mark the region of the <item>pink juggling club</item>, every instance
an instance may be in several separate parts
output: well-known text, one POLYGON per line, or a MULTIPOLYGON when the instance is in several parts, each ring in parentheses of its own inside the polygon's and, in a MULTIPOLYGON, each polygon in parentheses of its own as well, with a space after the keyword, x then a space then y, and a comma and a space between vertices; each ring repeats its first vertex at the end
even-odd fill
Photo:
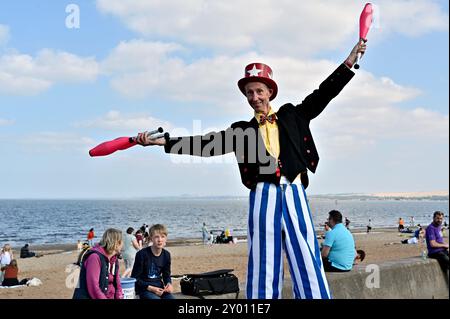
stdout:
MULTIPOLYGON (((124 150, 136 145, 137 145, 136 140, 137 137, 120 137, 110 141, 104 142, 98 145, 89 151, 90 157, 104 156, 109 155, 119 150, 124 150)), ((163 132, 163 128, 159 127, 158 129, 147 133, 150 135, 151 139, 155 139, 163 137, 168 138, 170 133, 158 134, 163 132)))
MULTIPOLYGON (((371 25, 373 21, 373 7, 371 3, 367 3, 364 8, 360 16, 360 30, 359 35, 360 41, 367 42, 367 35, 369 31, 371 25)), ((358 53, 357 59, 355 65, 354 64, 355 69, 359 69, 359 67, 360 67, 358 63, 361 57, 361 53, 358 53)))

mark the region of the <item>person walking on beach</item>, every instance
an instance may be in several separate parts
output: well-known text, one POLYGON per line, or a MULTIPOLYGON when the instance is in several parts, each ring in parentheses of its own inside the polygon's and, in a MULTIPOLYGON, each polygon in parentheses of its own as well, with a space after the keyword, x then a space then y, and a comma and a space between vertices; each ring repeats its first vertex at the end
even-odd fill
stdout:
POLYGON ((105 231, 100 242, 85 253, 81 262, 81 266, 79 280, 79 287, 74 290, 73 299, 123 299, 123 293, 120 280, 119 263, 119 257, 123 244, 122 230, 110 228, 105 231))
POLYGON ((367 231, 366 229, 367 234, 372 230, 371 219, 369 219, 368 222, 367 227, 367 231))
POLYGON ((400 233, 403 229, 404 231, 404 221, 400 216, 398 223, 398 230, 400 233))
POLYGON ((130 227, 126 230, 126 234, 124 236, 124 241, 122 255, 124 261, 125 267, 125 272, 123 273, 123 277, 129 277, 132 271, 136 254, 142 247, 140 247, 136 238, 133 234, 134 228, 130 227))
POLYGON ((447 272, 449 268, 449 247, 448 243, 445 243, 443 238, 441 234, 441 229, 444 217, 444 213, 440 211, 436 211, 433 215, 433 222, 426 228, 426 232, 425 236, 427 245, 428 253, 429 258, 437 259, 442 269, 447 272))
POLYGON ((411 216, 410 219, 410 227, 413 228, 415 227, 415 221, 414 216, 411 216))
POLYGON ((348 230, 349 228, 350 220, 346 217, 345 220, 345 226, 348 230))
POLYGON ((215 237, 213 231, 210 231, 208 244, 211 245, 213 245, 215 242, 215 237))
POLYGON ((204 221, 202 228, 202 235, 203 243, 204 245, 208 244, 209 234, 209 232, 206 226, 206 224, 204 221))
POLYGON ((87 236, 87 240, 90 246, 93 247, 93 240, 95 236, 94 229, 95 228, 91 228, 88 233, 87 236))
POLYGON ((324 265, 325 272, 346 272, 352 269, 356 254, 355 243, 352 234, 346 229, 342 223, 342 214, 336 210, 329 211, 328 221, 332 230, 326 232, 321 253, 324 265))
POLYGON ((311 120, 315 118, 322 112, 332 99, 336 97, 355 74, 351 69, 356 61, 358 53, 364 54, 367 45, 361 41, 355 45, 348 57, 331 75, 320 84, 319 88, 305 98, 302 103, 295 106, 289 103, 281 106, 276 113, 272 108, 271 103, 278 95, 278 86, 274 80, 272 69, 264 63, 252 63, 246 66, 244 77, 238 81, 238 87, 254 111, 254 115, 250 121, 235 122, 226 130, 207 134, 203 136, 151 139, 146 132, 138 134, 137 143, 144 145, 163 145, 166 153, 183 154, 206 157, 222 155, 234 152, 237 160, 243 185, 250 190, 250 199, 248 223, 248 244, 249 252, 246 293, 248 299, 276 299, 282 296, 283 261, 282 254, 283 248, 287 254, 294 288, 295 298, 310 299, 329 299, 330 294, 322 263, 318 244, 305 191, 309 183, 307 171, 315 172, 318 164, 319 158, 309 126, 311 120))
POLYGON ((143 248, 145 246, 143 234, 145 233, 140 229, 139 229, 135 232, 135 236, 139 247, 139 250, 143 248))
POLYGON ((136 291, 140 298, 141 299, 174 299, 173 292, 173 288, 171 278, 171 257, 169 252, 164 248, 166 244, 168 233, 167 228, 161 224, 155 224, 150 229, 150 238, 153 244, 150 246, 141 250, 137 253, 131 276, 136 279, 136 291))

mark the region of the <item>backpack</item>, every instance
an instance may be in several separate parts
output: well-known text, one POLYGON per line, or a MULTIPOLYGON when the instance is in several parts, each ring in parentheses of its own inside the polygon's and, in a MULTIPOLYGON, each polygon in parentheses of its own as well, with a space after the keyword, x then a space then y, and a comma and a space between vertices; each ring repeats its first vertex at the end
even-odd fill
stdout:
POLYGON ((230 293, 236 293, 236 299, 238 298, 239 292, 239 285, 238 278, 232 273, 233 269, 222 269, 220 270, 197 274, 186 274, 180 279, 181 292, 186 295, 196 296, 202 299, 207 295, 218 295, 230 293))

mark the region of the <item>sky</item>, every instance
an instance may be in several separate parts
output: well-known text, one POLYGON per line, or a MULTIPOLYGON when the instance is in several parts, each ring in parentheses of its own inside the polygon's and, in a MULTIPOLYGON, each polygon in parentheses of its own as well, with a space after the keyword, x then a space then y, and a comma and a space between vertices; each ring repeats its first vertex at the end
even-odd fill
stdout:
MULTIPOLYGON (((226 129, 234 121, 252 119, 253 112, 236 85, 248 63, 261 62, 270 65, 279 88, 278 97, 270 104, 276 110, 285 103, 299 104, 310 93, 347 57, 359 38, 359 16, 365 1, 225 0, 107 0, 51 1, 1 0, 0 5, 0 198, 133 198, 167 196, 245 196, 249 192, 241 183, 236 162, 232 154, 210 159, 168 155, 159 147, 135 147, 103 157, 90 158, 88 151, 99 143, 161 126, 173 136, 200 134, 226 129)), ((311 121, 311 128, 320 158, 316 173, 310 175, 309 194, 409 192, 449 190, 449 16, 448 1, 426 0, 375 1, 376 18, 368 35, 367 50, 353 79, 317 119, 311 121)))

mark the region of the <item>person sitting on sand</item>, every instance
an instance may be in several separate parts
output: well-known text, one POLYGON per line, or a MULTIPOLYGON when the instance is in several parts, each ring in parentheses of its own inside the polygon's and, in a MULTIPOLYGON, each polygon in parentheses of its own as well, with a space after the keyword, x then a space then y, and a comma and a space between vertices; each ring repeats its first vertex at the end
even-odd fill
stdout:
POLYGON ((123 245, 122 232, 121 230, 110 228, 105 231, 100 242, 87 252, 82 259, 79 280, 79 287, 74 290, 73 299, 123 299, 123 293, 121 285, 119 267, 119 256, 123 245))
POLYGON ((417 239, 421 239, 425 238, 425 231, 419 224, 419 228, 418 229, 414 231, 414 237, 419 238, 417 239))
POLYGON ((325 272, 346 272, 352 269, 355 257, 355 245, 353 237, 349 231, 342 223, 342 214, 336 210, 329 211, 328 223, 330 224, 331 230, 326 233, 321 252, 321 254, 325 272))
POLYGON ((81 261, 82 261, 84 256, 91 247, 90 247, 88 242, 84 242, 82 245, 82 248, 78 256, 77 261, 75 264, 79 266, 81 266, 81 261))
POLYGON ((216 239, 215 243, 219 244, 226 243, 225 231, 222 231, 216 238, 216 239))
POLYGON ((227 228, 225 230, 225 242, 228 243, 235 243, 233 242, 233 238, 232 234, 231 229, 227 228))
POLYGON ((404 244, 418 244, 421 242, 423 242, 425 236, 425 232, 421 226, 419 229, 414 232, 414 236, 413 237, 402 240, 399 242, 391 242, 384 245, 404 244))
MULTIPOLYGON (((0 253, 0 268, 4 267, 10 264, 12 259, 14 259, 13 253, 10 245, 9 244, 5 244, 0 253)), ((3 275, 4 275, 3 271, 0 271, 0 285, 3 280, 3 275)))
POLYGON ((31 252, 29 249, 29 244, 27 243, 21 248, 20 253, 20 258, 24 258, 39 257, 35 252, 31 252))
POLYGON ((79 239, 77 242, 77 252, 81 252, 83 248, 83 245, 79 239))
POLYGON ((150 237, 153 244, 150 246, 139 251, 136 256, 131 276, 136 279, 136 291, 141 299, 175 299, 173 295, 173 288, 171 278, 171 254, 164 248, 166 244, 168 232, 166 227, 161 224, 155 224, 150 229, 150 237))
POLYGON ((414 231, 408 227, 405 229, 400 230, 400 233, 414 233, 414 231))
POLYGON ((401 243, 402 244, 418 244, 421 242, 423 242, 425 235, 425 231, 421 228, 414 232, 414 236, 410 238, 402 240, 401 243))
POLYGON ((4 273, 4 278, 1 284, 3 286, 14 286, 19 285, 18 276, 18 271, 19 271, 17 262, 14 258, 10 263, 9 265, 3 267, 2 266, 0 270, 5 272, 4 273))

